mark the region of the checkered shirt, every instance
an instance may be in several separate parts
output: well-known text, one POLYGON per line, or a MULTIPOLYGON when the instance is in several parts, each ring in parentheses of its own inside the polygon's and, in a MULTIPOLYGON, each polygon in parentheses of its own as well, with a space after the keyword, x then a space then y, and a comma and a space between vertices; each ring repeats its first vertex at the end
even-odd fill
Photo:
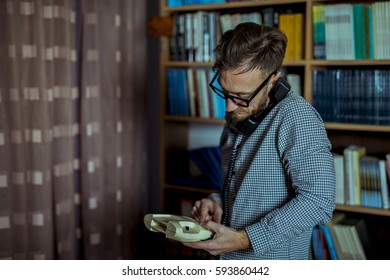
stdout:
MULTIPOLYGON (((232 150, 236 145, 240 145, 235 165, 228 197, 230 208, 229 223, 231 227, 239 230, 245 228, 253 248, 219 255, 221 259, 308 259, 312 229, 315 225, 329 221, 335 207, 335 176, 333 158, 331 152, 331 146, 322 119, 315 109, 303 98, 291 90, 284 99, 278 103, 250 136, 231 131, 226 125, 221 136, 222 169, 226 176, 232 150)), ((211 195, 221 202, 222 198, 220 194, 211 195)))

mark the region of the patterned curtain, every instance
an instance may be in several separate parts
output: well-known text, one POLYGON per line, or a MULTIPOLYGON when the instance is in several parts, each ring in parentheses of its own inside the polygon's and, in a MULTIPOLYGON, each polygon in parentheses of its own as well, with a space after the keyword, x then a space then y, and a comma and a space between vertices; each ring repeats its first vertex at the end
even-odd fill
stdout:
POLYGON ((98 0, 0 0, 0 259, 131 259, 135 257, 135 247, 139 226, 142 222, 146 182, 146 125, 145 108, 146 12, 145 1, 98 0))

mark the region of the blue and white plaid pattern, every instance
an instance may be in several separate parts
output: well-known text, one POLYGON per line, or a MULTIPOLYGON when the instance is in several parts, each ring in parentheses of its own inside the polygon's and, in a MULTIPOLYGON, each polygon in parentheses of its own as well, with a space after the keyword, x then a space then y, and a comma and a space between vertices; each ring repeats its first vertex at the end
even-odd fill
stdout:
MULTIPOLYGON (((241 142, 243 144, 239 149, 228 199, 231 203, 230 210, 230 227, 237 229, 245 229, 248 235, 253 248, 248 250, 244 250, 220 255, 221 259, 308 259, 312 228, 317 224, 324 223, 330 220, 335 206, 335 175, 330 143, 320 115, 308 102, 294 92, 290 92, 268 115, 253 133, 249 136, 234 133, 226 126, 221 136, 222 167, 225 177, 233 147, 241 142)), ((214 197, 221 201, 218 193, 214 197)))

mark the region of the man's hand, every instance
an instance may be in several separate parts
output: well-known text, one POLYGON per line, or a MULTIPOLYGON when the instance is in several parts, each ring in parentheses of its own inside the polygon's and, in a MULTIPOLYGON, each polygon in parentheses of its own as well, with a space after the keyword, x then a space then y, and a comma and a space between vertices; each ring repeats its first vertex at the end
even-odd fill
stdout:
POLYGON ((204 222, 206 223, 201 223, 202 227, 213 231, 214 233, 213 238, 205 241, 194 242, 184 243, 183 244, 189 247, 196 249, 202 249, 208 252, 212 255, 218 255, 222 253, 226 253, 246 249, 251 248, 251 245, 249 239, 245 230, 238 231, 232 228, 224 226, 215 222, 211 221, 204 222))
POLYGON ((223 211, 220 204, 214 199, 210 198, 206 198, 201 200, 196 201, 192 209, 191 213, 192 215, 197 221, 203 223, 201 222, 213 221, 217 223, 221 223, 222 215, 223 211))

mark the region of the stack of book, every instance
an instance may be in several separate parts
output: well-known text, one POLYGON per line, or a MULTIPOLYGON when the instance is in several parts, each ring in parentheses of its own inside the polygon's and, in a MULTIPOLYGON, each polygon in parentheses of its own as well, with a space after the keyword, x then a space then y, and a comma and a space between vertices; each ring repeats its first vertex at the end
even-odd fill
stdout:
POLYGON ((336 177, 336 203, 342 205, 360 206, 386 209, 390 209, 389 200, 390 170, 390 153, 383 155, 372 155, 366 154, 366 147, 355 145, 351 145, 344 148, 342 153, 333 152, 336 177))
POLYGON ((372 245, 368 233, 365 221, 362 219, 358 219, 346 217, 344 213, 336 213, 330 222, 316 226, 313 230, 312 239, 312 243, 313 259, 324 260, 330 259, 335 260, 343 259, 354 260, 364 260, 372 258, 372 245))
POLYGON ((390 23, 388 15, 390 11, 390 2, 384 2, 362 3, 348 3, 325 5, 313 5, 313 22, 314 58, 332 60, 378 59, 390 59, 390 49, 388 41, 389 28, 390 23))

